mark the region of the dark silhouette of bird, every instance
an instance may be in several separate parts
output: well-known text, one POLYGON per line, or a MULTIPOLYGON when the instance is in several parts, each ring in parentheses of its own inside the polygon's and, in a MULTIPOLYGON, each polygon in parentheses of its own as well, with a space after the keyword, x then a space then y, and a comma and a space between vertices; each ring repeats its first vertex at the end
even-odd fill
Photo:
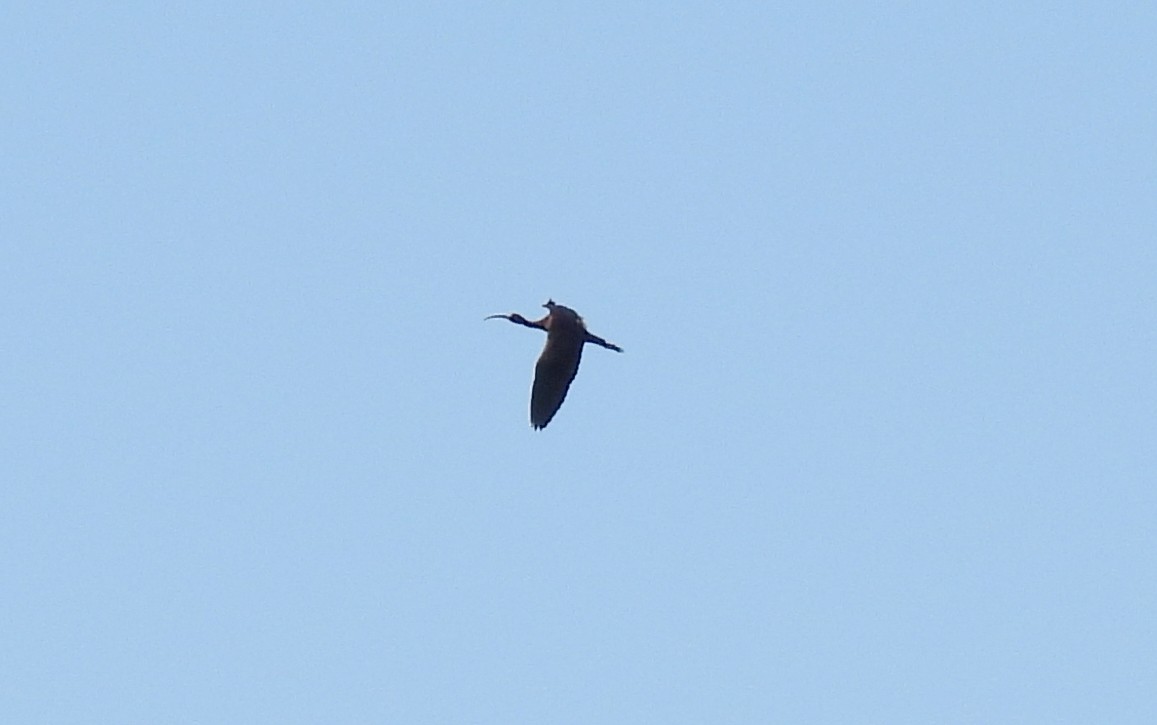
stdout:
POLYGON ((559 409, 578 370, 584 345, 590 343, 621 353, 621 348, 588 331, 583 320, 574 310, 549 300, 543 305, 549 313, 541 320, 531 321, 516 313, 505 315, 500 314, 488 316, 484 319, 502 318, 523 326, 546 331, 548 336, 543 350, 536 364, 530 404, 530 423, 535 430, 545 428, 559 409))

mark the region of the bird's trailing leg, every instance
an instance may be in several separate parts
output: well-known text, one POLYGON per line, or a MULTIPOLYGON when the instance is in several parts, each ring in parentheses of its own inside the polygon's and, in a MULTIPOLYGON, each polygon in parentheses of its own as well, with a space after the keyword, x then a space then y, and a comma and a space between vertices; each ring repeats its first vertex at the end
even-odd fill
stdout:
POLYGON ((598 336, 586 330, 584 343, 592 343, 617 352, 623 352, 622 348, 612 343, 610 343, 598 336))

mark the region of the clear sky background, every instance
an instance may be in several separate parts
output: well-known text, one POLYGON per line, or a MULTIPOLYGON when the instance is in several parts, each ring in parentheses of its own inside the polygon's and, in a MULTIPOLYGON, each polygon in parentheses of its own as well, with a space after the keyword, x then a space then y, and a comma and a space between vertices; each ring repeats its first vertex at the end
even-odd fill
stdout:
POLYGON ((0 13, 0 653, 0 714, 11 723, 800 723, 1157 722, 1157 7, 1151 3, 211 3, 6 3, 0 13), (575 308, 625 355, 591 347, 560 415, 541 433, 528 426, 529 379, 544 335, 483 316, 516 311, 537 317, 548 296, 575 308))

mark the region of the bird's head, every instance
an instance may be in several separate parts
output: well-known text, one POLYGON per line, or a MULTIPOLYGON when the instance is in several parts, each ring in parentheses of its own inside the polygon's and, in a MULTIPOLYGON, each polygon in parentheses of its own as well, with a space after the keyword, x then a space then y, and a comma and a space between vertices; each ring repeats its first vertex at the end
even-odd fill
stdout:
POLYGON ((548 299, 547 302, 542 305, 545 308, 552 311, 557 306, 553 299, 548 299))
POLYGON ((517 313, 513 313, 511 314, 496 314, 485 317, 484 320, 495 319, 505 319, 520 324, 526 324, 527 322, 523 316, 517 313))

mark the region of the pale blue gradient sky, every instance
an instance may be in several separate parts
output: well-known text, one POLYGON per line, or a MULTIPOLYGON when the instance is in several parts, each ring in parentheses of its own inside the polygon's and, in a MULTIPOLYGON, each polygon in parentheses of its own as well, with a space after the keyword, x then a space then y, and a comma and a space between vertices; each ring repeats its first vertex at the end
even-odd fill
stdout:
POLYGON ((1157 722, 1157 80, 1157 8, 1143 3, 726 4, 596 3, 15 3, 0 9, 0 336, 0 712, 6 722, 787 723, 1157 722), (574 307, 625 355, 591 348, 564 408, 545 432, 531 432, 525 409, 540 334, 482 316, 512 310, 535 316, 547 296, 574 307))

